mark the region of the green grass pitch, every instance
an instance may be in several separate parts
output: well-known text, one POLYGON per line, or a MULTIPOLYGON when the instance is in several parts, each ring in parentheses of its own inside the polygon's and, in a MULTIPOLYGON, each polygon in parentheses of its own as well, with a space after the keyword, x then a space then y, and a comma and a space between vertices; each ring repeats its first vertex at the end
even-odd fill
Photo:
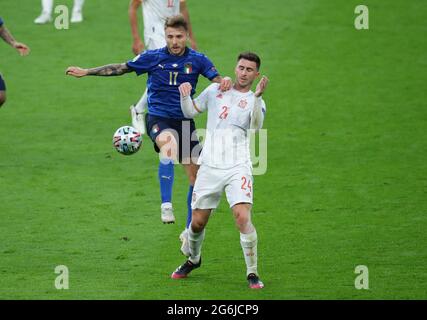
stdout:
MULTIPOLYGON (((355 30, 355 8, 359 0, 298 0, 187 1, 200 50, 212 59, 222 74, 232 76, 237 54, 245 49, 258 52, 262 59, 261 73, 269 76, 270 84, 265 95, 268 110, 265 126, 268 130, 268 169, 265 175, 255 177, 254 220, 259 236, 259 270, 266 287, 258 292, 247 288, 244 262, 239 242, 239 235, 224 198, 208 226, 203 251, 204 265, 183 281, 172 280, 169 275, 184 259, 180 253, 178 237, 185 223, 187 182, 182 168, 177 165, 173 197, 177 221, 176 225, 163 225, 160 221, 157 169, 158 160, 147 138, 141 152, 129 157, 121 156, 111 146, 112 135, 117 128, 130 122, 128 108, 144 91, 146 77, 88 78, 78 79, 65 76, 64 71, 70 65, 89 67, 132 59, 130 30, 127 15, 128 1, 88 0, 84 9, 85 21, 66 30, 56 30, 53 25, 36 26, 32 23, 40 9, 38 1, 2 0, 0 14, 16 38, 31 47, 31 54, 23 59, 0 40, 0 70, 6 80, 8 99, 0 114, 0 299, 427 299, 427 293, 427 46, 426 27, 427 3, 422 0, 367 0, 362 3, 369 7, 369 30, 355 30), (69 290, 57 290, 54 286, 56 265, 66 265, 69 269, 69 290), (357 290, 354 285, 357 265, 366 265, 369 270, 369 290, 357 290)), ((199 82, 198 93, 209 83, 204 80, 199 82)), ((197 126, 203 127, 206 119, 201 117, 197 126)), ((72 6, 72 0, 63 0, 64 5, 72 6)))

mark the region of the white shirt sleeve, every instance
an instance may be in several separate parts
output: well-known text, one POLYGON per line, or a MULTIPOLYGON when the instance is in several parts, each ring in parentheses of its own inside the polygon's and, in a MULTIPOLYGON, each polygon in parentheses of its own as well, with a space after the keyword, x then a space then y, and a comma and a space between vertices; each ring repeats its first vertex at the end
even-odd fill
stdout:
POLYGON ((192 118, 196 117, 199 113, 196 108, 195 109, 194 103, 190 96, 182 97, 181 95, 181 109, 183 113, 183 115, 187 118, 192 118))
POLYGON ((193 101, 190 96, 184 97, 181 96, 181 108, 183 113, 186 118, 193 118, 207 110, 208 106, 209 98, 210 94, 209 93, 213 90, 217 90, 218 84, 212 84, 201 92, 199 96, 193 101))
POLYGON ((261 129, 263 125, 264 117, 266 110, 266 106, 264 100, 260 97, 255 97, 254 107, 251 114, 251 118, 250 129, 254 129, 257 130, 261 129))

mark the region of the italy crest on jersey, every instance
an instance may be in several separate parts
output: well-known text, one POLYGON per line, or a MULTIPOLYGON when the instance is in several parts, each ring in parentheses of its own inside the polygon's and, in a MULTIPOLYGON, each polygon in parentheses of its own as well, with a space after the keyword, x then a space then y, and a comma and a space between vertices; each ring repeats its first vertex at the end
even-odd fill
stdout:
POLYGON ((187 75, 188 74, 192 73, 192 63, 190 62, 188 62, 184 64, 184 71, 187 75))

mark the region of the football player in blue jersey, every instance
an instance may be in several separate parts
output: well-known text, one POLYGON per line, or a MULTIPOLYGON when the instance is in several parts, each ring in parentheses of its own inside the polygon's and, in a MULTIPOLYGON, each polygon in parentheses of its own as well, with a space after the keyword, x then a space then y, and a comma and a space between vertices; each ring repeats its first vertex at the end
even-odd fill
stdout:
MULTIPOLYGON (((7 28, 5 27, 4 22, 0 16, 0 36, 5 42, 9 44, 19 52, 21 56, 24 56, 28 54, 30 50, 27 45, 24 44, 16 41, 7 28)), ((5 103, 6 99, 6 88, 5 83, 0 73, 0 107, 5 103)))
MULTIPOLYGON (((185 118, 181 109, 180 93, 178 88, 180 84, 187 82, 191 83, 193 96, 200 74, 213 82, 220 83, 221 90, 225 91, 231 88, 232 82, 230 77, 222 78, 212 63, 205 55, 187 47, 188 33, 188 25, 182 14, 167 18, 165 25, 166 47, 155 50, 147 50, 126 63, 112 64, 94 68, 85 69, 78 67, 70 67, 66 70, 66 74, 76 77, 93 76, 117 76, 132 72, 138 75, 148 73, 147 87, 148 93, 148 115, 146 119, 147 133, 153 141, 155 150, 160 153, 161 161, 165 162, 178 160, 184 166, 190 185, 187 197, 187 227, 191 221, 191 200, 193 192, 193 188, 198 168, 197 157, 201 150, 195 131, 194 120, 185 118)), ((162 216, 162 221, 168 223, 174 223, 175 219, 173 215, 167 221, 162 216)), ((181 251, 185 254, 189 254, 188 248, 181 251)))
MULTIPOLYGON (((188 27, 189 41, 192 49, 197 50, 197 46, 192 29, 189 12, 187 5, 186 0, 131 0, 129 6, 129 17, 133 42, 132 49, 135 56, 146 50, 153 50, 165 47, 166 43, 164 25, 167 18, 181 13, 187 22, 188 27), (143 32, 144 44, 139 34, 137 12, 138 9, 142 9, 143 21, 143 32)), ((173 211, 172 196, 175 172, 174 163, 171 162, 167 163, 159 161, 158 172, 158 178, 160 190, 161 205, 160 206, 162 220, 165 224, 174 218, 173 211)), ((131 105, 130 110, 132 121, 132 126, 142 134, 146 134, 145 117, 148 108, 147 95, 147 88, 137 103, 131 105)), ((180 234, 179 238, 182 242, 183 248, 187 246, 187 228, 180 234)))

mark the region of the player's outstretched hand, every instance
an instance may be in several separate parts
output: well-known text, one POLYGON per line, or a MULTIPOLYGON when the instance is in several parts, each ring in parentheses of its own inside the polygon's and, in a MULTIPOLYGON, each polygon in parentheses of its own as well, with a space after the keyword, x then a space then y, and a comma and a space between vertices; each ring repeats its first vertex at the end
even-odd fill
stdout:
POLYGON ((19 52, 21 56, 25 56, 29 54, 30 50, 28 46, 22 43, 16 42, 13 45, 14 48, 19 52))
POLYGON ((179 88, 180 93, 183 98, 191 95, 192 86, 191 85, 189 82, 185 82, 180 85, 179 88))
POLYGON ((257 85, 256 89, 255 94, 256 97, 260 97, 264 92, 267 86, 269 80, 266 76, 262 76, 262 77, 258 84, 257 85))
POLYGON ((145 48, 143 43, 140 38, 139 40, 137 40, 133 41, 132 50, 135 55, 137 55, 143 52, 145 48))
POLYGON ((73 67, 68 67, 66 71, 66 74, 71 76, 78 77, 82 77, 87 75, 87 70, 79 67, 75 67, 71 66, 73 67))
POLYGON ((224 92, 230 90, 232 86, 232 79, 230 77, 226 76, 227 77, 222 78, 220 84, 220 90, 224 92))

